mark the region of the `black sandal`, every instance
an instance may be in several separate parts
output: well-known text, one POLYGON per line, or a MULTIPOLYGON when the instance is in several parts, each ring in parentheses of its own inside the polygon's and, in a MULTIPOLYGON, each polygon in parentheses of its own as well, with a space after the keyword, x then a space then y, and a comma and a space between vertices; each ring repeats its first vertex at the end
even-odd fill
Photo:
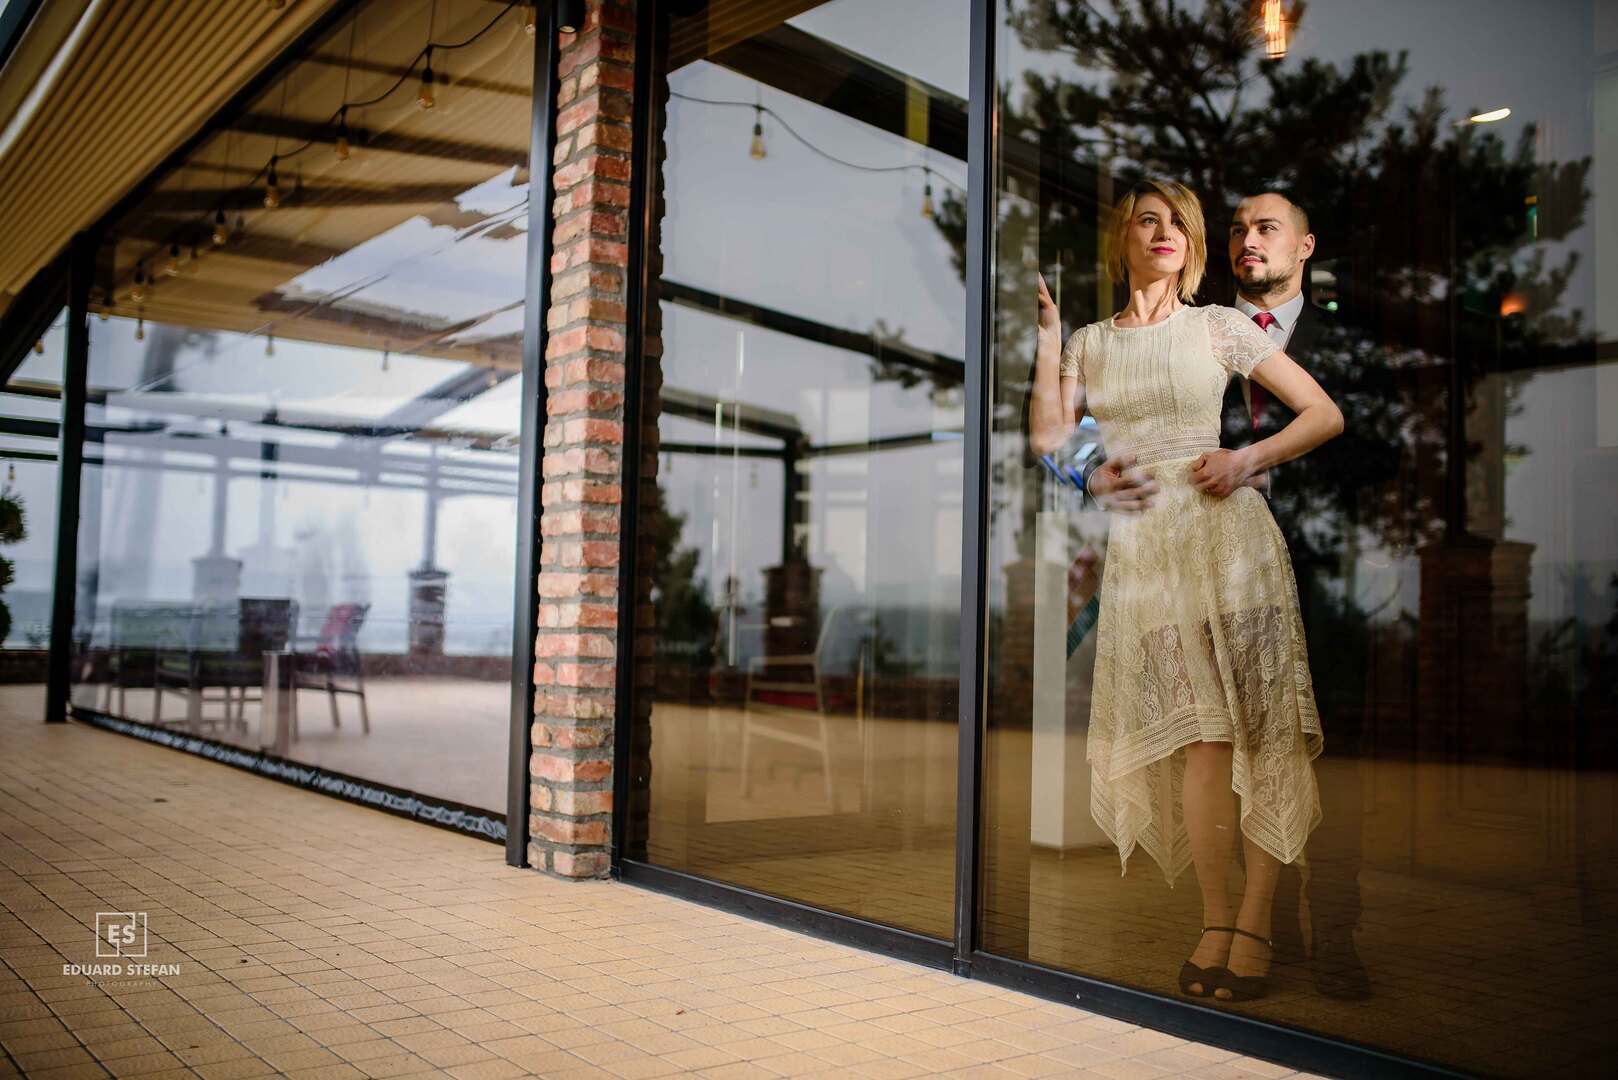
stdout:
MULTIPOLYGON (((1218 987, 1223 985, 1229 974, 1226 968, 1221 965, 1201 967, 1188 960, 1182 964, 1178 979, 1179 987, 1182 993, 1191 997, 1210 997, 1218 987), (1191 988, 1194 983, 1202 988, 1196 991, 1191 988)), ((1203 928, 1200 938, 1210 932, 1241 932, 1232 927, 1210 926, 1203 928)))
MULTIPOLYGON (((1229 991, 1229 997, 1220 997, 1216 994, 1216 1000, 1232 1002, 1244 1002, 1262 998, 1266 995, 1268 971, 1263 974, 1254 976, 1238 976, 1225 967, 1223 974, 1223 981, 1218 989, 1229 991)), ((1253 933, 1237 928, 1231 928, 1235 933, 1264 944, 1270 952, 1273 965, 1274 945, 1271 941, 1253 933)))

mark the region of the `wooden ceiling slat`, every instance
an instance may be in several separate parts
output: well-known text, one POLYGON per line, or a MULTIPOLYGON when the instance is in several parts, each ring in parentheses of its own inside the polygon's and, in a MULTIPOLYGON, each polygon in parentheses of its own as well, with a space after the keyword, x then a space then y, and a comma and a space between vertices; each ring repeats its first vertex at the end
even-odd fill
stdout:
POLYGON ((104 6, 40 107, 0 163, 0 229, 8 241, 0 247, 0 290, 13 294, 79 230, 90 224, 196 129, 226 100, 301 34, 335 0, 294 0, 281 10, 242 0, 130 0, 104 6))

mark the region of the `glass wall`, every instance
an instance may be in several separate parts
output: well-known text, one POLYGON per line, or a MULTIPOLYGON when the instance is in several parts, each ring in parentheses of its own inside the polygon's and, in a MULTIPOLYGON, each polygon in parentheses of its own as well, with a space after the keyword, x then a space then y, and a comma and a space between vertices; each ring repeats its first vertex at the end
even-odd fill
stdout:
MULTIPOLYGON (((8 520, 0 537, 0 556, 10 563, 11 573, 0 597, 9 618, 0 637, 0 648, 35 651, 49 648, 59 474, 56 459, 66 318, 65 310, 58 316, 13 373, 0 394, 0 467, 3 471, 0 499, 10 498, 22 515, 15 526, 8 520)), ((31 666, 16 671, 16 677, 34 681, 42 677, 42 668, 31 666)))
POLYGON ((90 393, 74 655, 74 705, 275 755, 503 815, 507 748, 533 52, 518 6, 363 3, 168 174, 110 231, 98 253, 90 323, 90 393))
POLYGON ((659 76, 661 153, 654 156, 661 214, 650 243, 652 316, 661 334, 648 351, 644 415, 657 418, 656 507, 643 517, 642 545, 652 548, 656 642, 634 754, 639 807, 627 848, 630 857, 940 938, 952 935, 956 764, 965 298, 963 280, 968 2, 716 3, 668 20, 659 76))
MULTIPOLYGON (((1541 5, 1384 2, 1111 4, 1037 0, 1003 4, 997 17, 996 324, 988 565, 989 627, 981 940, 989 951, 1479 1074, 1606 1076, 1618 1039, 1604 1008, 1618 990, 1614 723, 1618 715, 1618 370, 1613 364, 1618 276, 1618 17, 1588 0, 1541 5), (1196 305, 1240 305, 1236 326, 1203 309, 1113 321, 1132 298, 1105 273, 1099 242, 1110 208, 1145 175, 1185 182, 1206 213, 1208 269, 1196 305), (1194 466, 1222 440, 1239 481, 1307 399, 1277 378, 1281 346, 1341 407, 1343 435, 1223 496, 1198 489, 1194 466), (1042 276, 1061 323, 1068 356, 1089 415, 1054 431, 1042 423, 1035 356, 1042 276), (1125 506, 1109 476, 1083 495, 1091 468, 1129 456, 1151 477, 1150 508, 1125 506)), ((1184 253, 1188 220, 1142 196, 1147 240, 1184 253)))

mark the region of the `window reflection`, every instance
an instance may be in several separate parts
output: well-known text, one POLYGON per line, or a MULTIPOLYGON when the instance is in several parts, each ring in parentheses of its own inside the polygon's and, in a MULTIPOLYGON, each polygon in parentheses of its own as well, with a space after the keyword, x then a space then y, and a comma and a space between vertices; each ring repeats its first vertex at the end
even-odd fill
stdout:
POLYGON ((967 13, 920 3, 784 5, 770 18, 734 2, 669 20, 661 186, 667 208, 653 241, 661 356, 644 409, 658 418, 657 511, 648 513, 658 650, 641 678, 652 705, 637 742, 636 776, 649 797, 649 814, 629 840, 631 857, 942 938, 951 932, 958 625, 964 291, 950 240, 962 228, 965 101, 929 78, 964 87, 967 13), (910 28, 903 41, 878 32, 897 21, 910 28))
POLYGON ((533 46, 516 7, 364 4, 171 173, 112 231, 97 257, 75 661, 75 705, 251 748, 502 815, 508 718, 533 46), (430 111, 415 101, 423 48, 435 42, 436 102, 430 111))
MULTIPOLYGON (((1138 856, 1126 874, 1091 813, 1098 587, 1120 527, 1115 516, 1076 488, 1110 451, 1087 426, 1044 465, 1029 446, 1027 419, 1039 272, 1050 283, 1066 335, 1125 306, 1098 267, 1098 222, 1142 174, 1187 182, 1208 210, 1210 270, 1199 303, 1236 305, 1241 245, 1225 245, 1243 197, 1276 191, 1305 211, 1314 238, 1287 347, 1340 404, 1348 429, 1317 452, 1274 469, 1265 497, 1294 564, 1325 748, 1316 765, 1322 815, 1301 861, 1283 869, 1275 894, 1269 994, 1225 1009, 1485 1074, 1596 1075, 1613 1044, 1567 997, 1611 985, 1607 867, 1617 846, 1607 750, 1595 735, 1612 706, 1618 522, 1604 493, 1615 487, 1608 236, 1600 200, 1611 190, 1611 81, 1602 60, 1618 41, 1600 6, 1574 3, 1537 12, 1531 43, 1514 9, 1470 10, 1465 63, 1436 44, 1455 30, 1445 5, 1265 5, 1280 21, 1266 30, 1255 5, 1211 2, 1176 6, 1148 27, 1136 5, 1006 4, 997 41, 1001 102, 996 276, 999 282, 990 559, 990 717, 985 753, 983 942, 992 950, 1178 998, 1176 974, 1208 920, 1197 889, 1165 890, 1138 856)), ((1269 436, 1288 416, 1234 383, 1224 402, 1227 446, 1269 436)))
POLYGON ((3 588, 3 603, 7 617, 0 647, 18 651, 17 658, 9 658, 9 676, 14 682, 44 679, 44 650, 49 648, 55 553, 55 529, 58 481, 56 427, 60 418, 60 384, 65 338, 66 312, 59 313, 33 348, 25 355, 0 394, 0 497, 9 500, 21 519, 7 518, 0 554, 10 566, 3 588))

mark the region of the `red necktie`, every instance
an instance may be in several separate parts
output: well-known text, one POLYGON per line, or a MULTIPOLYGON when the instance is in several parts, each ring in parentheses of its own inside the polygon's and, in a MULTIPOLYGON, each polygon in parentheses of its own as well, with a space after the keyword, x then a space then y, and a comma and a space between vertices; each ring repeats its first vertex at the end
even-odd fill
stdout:
MULTIPOLYGON (((1268 399, 1268 394, 1262 386, 1250 380, 1250 408, 1254 432, 1257 433, 1263 411, 1268 399)), ((1253 317, 1254 322, 1262 329, 1266 331, 1279 320, 1269 311, 1259 311, 1253 317)))

